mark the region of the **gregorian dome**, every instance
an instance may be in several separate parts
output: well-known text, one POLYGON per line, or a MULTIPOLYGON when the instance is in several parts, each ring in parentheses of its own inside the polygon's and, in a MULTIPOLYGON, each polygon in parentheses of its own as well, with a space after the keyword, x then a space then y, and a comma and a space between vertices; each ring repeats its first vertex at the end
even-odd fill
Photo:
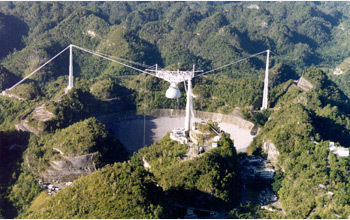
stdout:
POLYGON ((178 87, 175 83, 171 83, 169 88, 167 89, 166 94, 165 94, 167 98, 172 99, 177 99, 181 97, 181 93, 178 87))

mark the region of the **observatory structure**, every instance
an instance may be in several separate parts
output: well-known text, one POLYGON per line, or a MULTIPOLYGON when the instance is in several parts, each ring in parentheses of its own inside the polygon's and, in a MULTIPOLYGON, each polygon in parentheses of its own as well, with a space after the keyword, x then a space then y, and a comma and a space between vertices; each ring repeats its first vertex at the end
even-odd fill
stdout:
MULTIPOLYGON (((2 92, 2 95, 7 95, 6 92, 11 90, 17 86, 37 72, 52 61, 59 56, 64 52, 69 49, 69 66, 68 85, 65 90, 66 92, 74 87, 73 70, 73 54, 72 52, 73 48, 86 52, 99 57, 121 65, 132 69, 164 80, 170 83, 170 85, 165 94, 167 98, 172 99, 177 99, 181 97, 181 93, 178 87, 179 84, 183 82, 186 92, 186 111, 184 132, 187 137, 191 128, 191 115, 194 115, 193 110, 193 105, 192 98, 194 97, 192 93, 192 79, 196 77, 202 76, 210 73, 224 68, 267 52, 266 68, 265 73, 264 88, 263 95, 262 110, 267 109, 268 105, 268 94, 269 62, 270 50, 266 50, 240 59, 231 63, 221 66, 206 72, 195 75, 196 72, 203 72, 201 71, 195 71, 195 65, 193 65, 193 69, 188 71, 179 71, 181 70, 174 71, 159 69, 157 64, 151 69, 147 65, 148 69, 140 69, 131 65, 139 63, 131 61, 94 51, 71 44, 68 46, 53 57, 31 73, 7 90, 2 92), (130 64, 126 64, 127 61, 130 64)), ((138 66, 146 66, 142 64, 138 66)))
MULTIPOLYGON (((191 124, 192 99, 192 78, 194 78, 195 74, 195 65, 193 65, 193 67, 192 71, 184 71, 176 70, 178 71, 160 70, 158 69, 158 65, 156 64, 155 70, 151 69, 147 69, 147 71, 150 71, 155 72, 155 76, 164 80, 170 83, 170 85, 165 94, 167 98, 172 99, 177 99, 181 97, 181 93, 178 87, 178 84, 184 82, 186 93, 187 98, 186 105, 185 128, 185 132, 187 136, 188 135, 190 130, 191 124), (186 81, 187 83, 187 90, 186 87, 186 81)), ((200 72, 202 71, 197 71, 200 72)))

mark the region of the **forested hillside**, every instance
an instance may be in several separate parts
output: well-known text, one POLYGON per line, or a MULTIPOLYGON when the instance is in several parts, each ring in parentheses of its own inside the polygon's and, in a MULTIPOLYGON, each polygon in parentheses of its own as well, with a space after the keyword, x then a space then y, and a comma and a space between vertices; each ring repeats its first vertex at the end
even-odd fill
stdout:
POLYGON ((74 184, 74 186, 68 188, 56 196, 51 198, 44 198, 48 195, 43 194, 38 197, 38 201, 34 201, 33 206, 29 208, 25 215, 19 216, 22 218, 97 218, 101 219, 106 218, 112 218, 116 219, 121 218, 175 218, 176 216, 171 210, 171 201, 165 199, 165 196, 161 189, 157 188, 153 176, 141 167, 133 166, 125 162, 123 163, 117 163, 105 167, 86 177, 82 178, 74 184))
MULTIPOLYGON (((272 56, 272 65, 283 62, 297 69, 297 73, 313 64, 332 70, 350 56, 350 45, 345 37, 349 31, 348 13, 348 4, 340 2, 327 2, 267 3, 263 2, 253 3, 206 3, 152 2, 148 3, 126 2, 103 3, 99 2, 77 3, 46 2, 40 3, 9 2, 0 4, 0 11, 7 17, 15 17, 28 28, 19 28, 22 39, 22 47, 12 46, 11 54, 2 56, 2 65, 17 76, 24 76, 71 43, 104 53, 149 65, 158 64, 162 67, 188 69, 195 63, 197 69, 208 70, 260 51, 270 49, 281 56, 272 56)), ((98 77, 102 79, 108 77, 117 78, 121 75, 138 74, 135 71, 84 53, 80 51, 75 51, 75 75, 84 78, 98 77)), ((253 80, 252 84, 257 84, 263 77, 264 56, 258 57, 221 70, 218 74, 236 78, 236 82, 242 80, 253 80)), ((68 72, 68 54, 65 53, 43 70, 34 76, 35 83, 46 96, 50 94, 47 82, 56 80, 68 72)), ((238 106, 254 104, 255 99, 249 99, 245 103, 240 100, 233 101, 230 105, 238 106)), ((204 110, 208 108, 214 110, 223 105, 222 101, 216 101, 215 106, 201 106, 204 110)), ((256 96, 254 88, 245 87, 238 89, 256 96)), ((3 42, 8 46, 15 38, 6 38, 3 42)), ((4 30, 11 19, 2 19, 4 30)), ((153 96, 148 99, 159 99, 153 96)), ((221 99, 221 92, 217 96, 221 99)), ((349 74, 344 73, 341 77, 349 74)))
POLYGON ((276 174, 271 186, 279 199, 282 210, 271 212, 252 204, 240 204, 243 186, 240 161, 245 155, 237 153, 229 136, 223 133, 217 147, 192 160, 185 158, 188 147, 171 140, 167 134, 160 142, 141 149, 128 157, 125 149, 95 117, 108 114, 166 108, 184 109, 186 104, 185 87, 182 83, 178 85, 183 95, 177 100, 167 99, 164 95, 170 83, 73 48, 74 89, 67 91, 69 54, 67 50, 16 88, 5 92, 13 97, 0 96, 0 218, 184 218, 186 211, 183 206, 198 206, 230 218, 348 218, 350 214, 349 201, 349 158, 336 157, 328 148, 330 141, 348 149, 350 138, 350 41, 350 4, 346 2, 0 2, 0 92, 4 91, 71 44, 109 55, 132 66, 144 70, 158 64, 158 68, 169 70, 196 70, 206 72, 260 52, 270 49, 269 108, 261 112, 266 57, 264 53, 193 79, 194 109, 229 114, 240 110, 245 118, 260 127, 260 131, 248 149, 246 154, 267 157, 266 142, 272 142, 279 154, 275 167, 276 174), (48 184, 68 181, 73 184, 48 197, 39 181, 48 184), (90 163, 77 166, 74 162, 78 158, 87 158, 90 163), (309 85, 307 89, 297 84, 301 81, 309 85))
POLYGON ((158 184, 166 191, 183 204, 189 203, 190 204, 196 203, 196 198, 200 195, 208 200, 214 200, 206 203, 208 209, 219 209, 225 206, 230 207, 239 203, 240 197, 240 175, 238 159, 236 151, 232 142, 227 134, 223 134, 222 138, 218 144, 218 148, 210 151, 201 157, 188 161, 182 161, 187 151, 188 146, 171 141, 169 137, 164 138, 158 143, 153 144, 148 148, 144 148, 132 157, 133 162, 142 163, 146 160, 150 166, 150 170, 157 179, 158 184))
POLYGON ((332 141, 348 148, 350 133, 349 100, 343 97, 341 93, 321 70, 313 67, 307 70, 303 77, 310 79, 316 87, 307 92, 298 89, 289 91, 277 104, 280 109, 272 113, 270 119, 266 123, 261 132, 254 140, 247 153, 258 154, 263 153, 262 147, 265 142, 272 140, 280 154, 277 166, 283 176, 278 181, 280 185, 276 190, 280 198, 287 218, 335 218, 337 214, 343 218, 349 216, 350 212, 348 190, 349 184, 348 171, 349 157, 338 158, 328 150, 329 142, 332 141), (334 193, 334 197, 327 195, 328 191, 334 193))
POLYGON ((192 205, 202 203, 199 198, 203 198, 207 200, 205 208, 212 210, 222 209, 226 206, 228 208, 238 204, 240 196, 239 194, 240 184, 237 156, 231 140, 225 135, 221 141, 218 148, 195 160, 184 162, 177 157, 183 157, 187 147, 171 140, 167 136, 158 143, 143 149, 132 157, 130 162, 116 163, 112 166, 107 166, 96 172, 75 182, 73 186, 66 189, 51 198, 45 198, 45 195, 40 195, 29 208, 27 212, 20 216, 24 218, 167 218, 184 217, 180 207, 174 206, 175 202, 192 205), (143 158, 147 159, 153 168, 147 171, 143 166, 143 158), (59 205, 63 202, 64 206, 59 205))

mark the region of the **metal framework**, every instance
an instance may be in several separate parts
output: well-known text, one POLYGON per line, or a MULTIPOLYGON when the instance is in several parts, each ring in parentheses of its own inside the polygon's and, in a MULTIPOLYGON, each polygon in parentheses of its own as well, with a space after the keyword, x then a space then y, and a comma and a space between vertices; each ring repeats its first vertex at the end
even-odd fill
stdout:
MULTIPOLYGON (((172 87, 173 86, 176 86, 176 89, 178 89, 177 86, 179 83, 188 81, 187 82, 186 101, 186 107, 185 126, 185 130, 186 134, 188 134, 190 130, 191 126, 191 121, 192 99, 192 79, 195 75, 195 65, 193 65, 193 67, 192 71, 184 71, 176 70, 178 71, 160 70, 158 69, 158 65, 156 64, 155 70, 151 69, 147 69, 147 71, 154 71, 157 78, 160 78, 170 83, 172 87)), ((200 72, 202 71, 197 71, 200 72)))
MULTIPOLYGON (((73 47, 86 52, 119 64, 128 67, 137 71, 163 79, 171 84, 172 89, 178 89, 177 85, 182 82, 187 83, 187 89, 186 93, 187 97, 186 106, 185 129, 187 133, 190 129, 190 118, 191 112, 193 115, 192 102, 192 78, 205 75, 223 68, 248 59, 267 52, 267 56, 266 65, 264 85, 263 100, 261 109, 267 109, 268 105, 268 89, 269 67, 269 62, 270 50, 263 51, 238 60, 234 62, 225 65, 200 74, 195 75, 195 64, 192 71, 184 71, 176 70, 178 71, 162 70, 158 69, 158 65, 156 64, 154 69, 149 69, 143 70, 127 64, 122 62, 128 62, 132 64, 137 64, 141 66, 146 66, 143 64, 139 64, 133 61, 129 61, 124 59, 111 56, 70 44, 70 45, 46 62, 41 66, 25 77, 13 86, 6 90, 11 90, 28 78, 37 72, 69 48, 69 71, 67 91, 74 87, 73 74, 73 55, 72 53, 73 47)), ((204 72, 202 71, 196 71, 199 72, 204 72)))
POLYGON ((148 71, 154 71, 155 73, 154 77, 155 76, 158 78, 160 78, 170 83, 175 83, 176 85, 184 81, 192 79, 194 77, 195 73, 194 69, 191 71, 181 71, 179 70, 175 71, 165 70, 160 70, 159 71, 158 66, 156 63, 156 67, 155 70, 149 69, 145 69, 148 71))

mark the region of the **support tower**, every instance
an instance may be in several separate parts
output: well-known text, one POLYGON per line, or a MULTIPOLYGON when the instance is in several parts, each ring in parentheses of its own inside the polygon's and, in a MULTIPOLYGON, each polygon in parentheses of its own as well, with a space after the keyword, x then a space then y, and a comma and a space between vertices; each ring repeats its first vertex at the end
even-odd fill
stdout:
POLYGON ((73 88, 74 87, 73 76, 73 63, 72 48, 72 43, 69 48, 70 49, 69 52, 70 50, 69 61, 69 77, 68 81, 69 81, 67 89, 69 90, 73 88))
POLYGON ((268 87, 269 81, 268 83, 269 77, 269 60, 270 50, 267 50, 267 56, 266 65, 265 76, 264 85, 263 98, 261 110, 267 109, 268 105, 268 87))

